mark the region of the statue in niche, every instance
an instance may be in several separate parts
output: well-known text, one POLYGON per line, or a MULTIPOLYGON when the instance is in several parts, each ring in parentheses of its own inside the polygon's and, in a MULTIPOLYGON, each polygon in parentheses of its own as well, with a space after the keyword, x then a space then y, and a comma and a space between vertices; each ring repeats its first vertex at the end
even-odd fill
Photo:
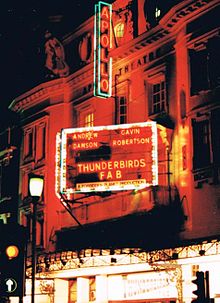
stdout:
POLYGON ((56 38, 49 32, 47 31, 45 34, 45 38, 46 40, 44 46, 46 57, 45 66, 51 73, 46 76, 48 76, 52 78, 56 76, 60 77, 64 77, 69 75, 69 67, 65 61, 65 55, 64 48, 60 41, 56 38))

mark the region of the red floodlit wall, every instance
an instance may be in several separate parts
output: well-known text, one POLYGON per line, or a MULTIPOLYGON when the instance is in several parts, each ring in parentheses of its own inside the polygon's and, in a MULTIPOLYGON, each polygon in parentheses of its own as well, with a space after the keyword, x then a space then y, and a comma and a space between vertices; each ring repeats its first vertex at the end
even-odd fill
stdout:
MULTIPOLYGON (((212 29, 204 29, 203 36, 199 37, 199 27, 194 20, 215 9, 215 0, 209 3, 201 2, 201 6, 194 6, 187 10, 183 1, 165 14, 154 27, 150 28, 145 23, 143 10, 140 15, 138 31, 134 31, 133 16, 126 0, 118 0, 113 3, 112 24, 125 29, 124 36, 116 36, 111 50, 102 51, 112 57, 112 96, 108 98, 100 98, 94 95, 94 62, 93 52, 85 49, 94 38, 94 18, 90 19, 64 41, 65 46, 81 44, 84 40, 84 55, 81 54, 81 61, 74 66, 73 73, 67 77, 50 81, 35 88, 14 101, 13 109, 25 116, 24 129, 39 121, 35 118, 29 124, 30 113, 48 116, 45 161, 36 161, 35 156, 38 146, 34 147, 33 157, 27 158, 21 164, 21 182, 20 193, 23 201, 25 201, 25 179, 30 171, 41 172, 45 175, 44 209, 45 223, 44 227, 45 247, 49 248, 54 245, 53 241, 56 230, 77 226, 77 224, 62 205, 58 193, 62 192, 70 198, 75 216, 84 224, 115 218, 136 212, 149 211, 156 203, 165 204, 169 202, 169 185, 177 191, 187 217, 183 238, 190 238, 216 235, 220 230, 219 186, 215 178, 218 172, 216 164, 212 161, 209 167, 195 169, 193 165, 194 151, 192 122, 209 118, 209 126, 214 127, 211 118, 215 109, 212 104, 217 98, 217 91, 203 91, 193 95, 191 91, 191 61, 190 54, 206 44, 208 38, 216 35, 217 30, 212 23, 212 29), (95 195, 87 195, 87 189, 83 192, 86 182, 74 182, 80 173, 93 173, 93 166, 100 167, 98 180, 90 182, 90 191, 97 191, 100 182, 106 182, 105 190, 112 189, 110 182, 136 180, 139 173, 143 176, 142 166, 146 158, 145 152, 152 152, 152 144, 147 142, 142 145, 135 144, 123 146, 112 145, 113 140, 123 142, 122 126, 107 131, 100 128, 97 133, 100 138, 97 145, 91 146, 87 140, 82 142, 78 134, 85 134, 84 114, 93 112, 94 118, 92 132, 99 126, 111 126, 119 123, 120 112, 118 107, 119 101, 126 103, 126 124, 145 123, 152 120, 157 123, 158 145, 158 182, 153 183, 152 172, 152 157, 148 176, 143 177, 147 180, 143 185, 158 185, 156 198, 152 187, 143 188, 138 192, 134 192, 135 187, 129 190, 117 190, 116 194, 107 196, 95 195), (111 150, 111 157, 106 153, 106 159, 97 159, 93 161, 78 162, 76 166, 73 162, 86 151, 94 151, 96 155, 101 147, 108 145, 106 151, 111 150), (118 166, 127 164, 118 161, 132 161, 126 169, 118 166), (64 141, 59 141, 58 133, 63 135, 64 141), (160 87, 160 97, 155 91, 160 87), (132 170, 138 162, 138 169, 132 170), (157 102, 157 98, 161 98, 163 102, 157 102), (68 134, 67 129, 74 129, 68 134), (61 160, 61 166, 56 164, 61 160), (73 203, 77 201, 83 204, 73 203), (75 142, 74 133, 77 138, 75 142)), ((126 135, 126 140, 134 140, 134 134, 130 132, 126 135)), ((138 8, 143 9, 145 1, 138 1, 138 8)), ((152 138, 150 128, 147 137, 152 138)), ((107 26, 103 33, 109 34, 107 26)), ((103 55, 103 61, 108 59, 103 55)), ((209 133, 209 139, 214 137, 209 133)))

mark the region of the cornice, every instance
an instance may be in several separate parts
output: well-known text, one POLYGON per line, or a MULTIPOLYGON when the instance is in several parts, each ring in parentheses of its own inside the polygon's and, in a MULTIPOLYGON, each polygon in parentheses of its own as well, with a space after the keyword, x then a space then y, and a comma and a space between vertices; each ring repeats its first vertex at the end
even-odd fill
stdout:
POLYGON ((220 4, 219 0, 187 0, 183 1, 172 8, 170 10, 160 21, 158 25, 150 30, 145 32, 136 38, 130 41, 124 45, 116 48, 111 51, 111 56, 114 57, 114 60, 120 60, 142 49, 147 46, 152 46, 157 43, 158 44, 162 39, 172 37, 177 30, 182 28, 183 24, 185 25, 195 18, 196 18, 206 10, 209 10, 220 4))
POLYGON ((39 85, 19 96, 14 99, 8 107, 13 111, 19 113, 21 113, 29 109, 41 104, 47 100, 51 106, 53 103, 52 98, 58 96, 63 95, 62 102, 66 102, 71 101, 71 91, 73 91, 73 87, 77 88, 81 86, 89 81, 89 79, 93 79, 93 62, 80 69, 69 76, 65 78, 61 78, 53 80, 43 83, 39 85))
POLYGON ((39 85, 19 96, 14 99, 9 106, 9 110, 10 109, 15 112, 20 113, 39 104, 55 95, 59 95, 64 93, 64 89, 66 81, 66 78, 62 78, 58 79, 43 83, 39 85))
POLYGON ((159 25, 149 31, 144 33, 136 38, 130 41, 124 45, 116 48, 112 50, 110 54, 114 59, 114 61, 117 61, 123 59, 128 56, 135 53, 136 52, 153 43, 168 35, 170 31, 165 30, 159 25))
MULTIPOLYGON (((176 5, 162 18, 157 26, 146 32, 122 46, 116 48, 111 51, 111 55, 114 59, 115 64, 119 60, 126 58, 130 55, 134 54, 148 46, 148 50, 152 49, 162 42, 164 43, 168 39, 172 39, 174 36, 176 31, 179 30, 188 23, 196 18, 205 11, 210 10, 220 4, 220 0, 186 0, 176 5)), ((74 87, 79 87, 84 83, 88 82, 88 79, 91 79, 91 72, 93 63, 90 64, 86 65, 69 76, 65 78, 60 78, 43 83, 37 86, 14 99, 10 105, 9 108, 13 111, 20 113, 37 105, 39 105, 43 102, 57 96, 63 95, 63 102, 69 102, 70 90, 74 87), (65 89, 68 87, 69 90, 65 89)), ((91 23, 91 18, 77 29, 81 32, 86 23, 88 28, 91 23)), ((65 39, 70 39, 70 37, 65 39)))
POLYGON ((181 27, 182 23, 188 23, 196 18, 206 10, 207 11, 220 4, 219 0, 185 0, 187 1, 183 1, 179 4, 173 7, 160 21, 161 26, 165 29, 167 29, 167 31, 172 32, 176 30, 176 28, 181 27))

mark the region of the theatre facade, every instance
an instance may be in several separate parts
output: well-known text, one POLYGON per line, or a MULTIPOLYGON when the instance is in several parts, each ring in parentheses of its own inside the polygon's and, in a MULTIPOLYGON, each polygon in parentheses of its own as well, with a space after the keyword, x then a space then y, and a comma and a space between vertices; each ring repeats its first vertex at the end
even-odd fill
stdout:
POLYGON ((218 127, 219 108, 220 62, 218 52, 220 46, 219 23, 220 2, 216 0, 159 1, 129 0, 96 2, 93 15, 76 29, 59 40, 49 32, 45 44, 46 66, 50 80, 45 81, 13 100, 9 108, 21 116, 23 134, 19 170, 19 222, 28 228, 30 233, 27 254, 27 271, 25 303, 30 302, 31 284, 31 208, 28 187, 29 174, 33 173, 44 177, 44 190, 37 208, 37 260, 36 303, 61 303, 172 302, 192 302, 194 286, 192 281, 198 271, 203 271, 209 296, 218 302, 220 295, 219 277, 220 256, 219 245, 220 223, 220 188, 219 184, 220 142, 218 127), (47 50, 53 46, 53 55, 47 50))

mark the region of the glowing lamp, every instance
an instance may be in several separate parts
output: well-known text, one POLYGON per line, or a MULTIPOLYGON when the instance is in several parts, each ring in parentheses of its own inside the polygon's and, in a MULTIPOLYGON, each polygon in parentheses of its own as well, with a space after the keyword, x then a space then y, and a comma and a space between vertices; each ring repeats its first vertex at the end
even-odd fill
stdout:
POLYGON ((14 245, 11 245, 7 247, 6 250, 6 254, 10 260, 11 259, 12 259, 17 257, 19 253, 19 249, 18 247, 14 245))
POLYGON ((31 299, 31 303, 35 303, 35 283, 36 265, 36 227, 37 207, 37 203, 42 193, 43 189, 43 185, 44 181, 42 177, 37 175, 30 175, 29 182, 29 187, 30 193, 32 197, 33 207, 32 227, 32 280, 31 299))
POLYGON ((38 197, 38 199, 41 195, 43 190, 43 178, 40 176, 36 176, 34 175, 30 177, 29 186, 30 193, 32 197, 38 197))

